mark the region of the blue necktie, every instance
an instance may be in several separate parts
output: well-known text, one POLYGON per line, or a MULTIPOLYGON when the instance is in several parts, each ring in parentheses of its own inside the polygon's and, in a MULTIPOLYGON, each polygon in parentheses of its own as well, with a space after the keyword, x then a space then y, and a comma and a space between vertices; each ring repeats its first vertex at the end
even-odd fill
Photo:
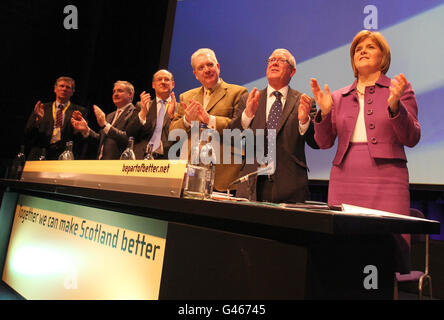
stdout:
POLYGON ((161 136, 164 118, 165 112, 165 105, 166 101, 165 100, 161 100, 161 107, 157 115, 156 126, 153 134, 149 142, 153 144, 153 151, 157 150, 160 146, 161 136))
MULTIPOLYGON (((272 148, 274 142, 275 145, 275 139, 271 139, 273 140, 269 142, 273 143, 269 145, 268 144, 268 130, 273 129, 277 130, 277 129, 280 119, 282 112, 282 104, 281 99, 282 95, 279 91, 275 91, 274 90, 273 95, 275 95, 276 99, 272 105, 271 108, 269 112, 268 119, 266 124, 265 139, 265 147, 266 145, 265 155, 268 155, 268 150, 272 148)), ((277 135, 277 131, 275 136, 276 137, 277 135)))

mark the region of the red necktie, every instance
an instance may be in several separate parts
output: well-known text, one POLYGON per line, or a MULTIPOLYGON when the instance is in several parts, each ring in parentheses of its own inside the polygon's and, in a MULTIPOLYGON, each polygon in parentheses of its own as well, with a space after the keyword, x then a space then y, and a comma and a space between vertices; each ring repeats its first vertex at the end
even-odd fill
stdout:
POLYGON ((57 110, 56 117, 56 127, 57 127, 61 128, 63 123, 63 106, 64 105, 60 104, 57 110))

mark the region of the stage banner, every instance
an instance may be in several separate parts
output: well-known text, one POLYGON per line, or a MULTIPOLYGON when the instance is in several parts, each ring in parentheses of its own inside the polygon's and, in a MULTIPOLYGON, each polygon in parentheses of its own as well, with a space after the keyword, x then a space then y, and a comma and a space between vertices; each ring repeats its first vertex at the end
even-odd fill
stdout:
POLYGON ((143 299, 154 300, 158 299, 166 244, 167 222, 138 216, 24 195, 20 195, 16 207, 2 279, 7 284, 26 299, 143 299))

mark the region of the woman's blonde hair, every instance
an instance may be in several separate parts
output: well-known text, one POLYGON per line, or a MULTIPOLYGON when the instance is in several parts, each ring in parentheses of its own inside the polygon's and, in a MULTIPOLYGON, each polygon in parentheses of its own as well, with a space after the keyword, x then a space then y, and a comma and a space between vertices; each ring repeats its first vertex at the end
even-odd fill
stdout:
POLYGON ((354 75, 357 79, 358 75, 358 71, 355 66, 354 61, 355 50, 359 43, 364 40, 368 38, 372 40, 377 44, 380 49, 382 53, 382 58, 380 66, 380 69, 383 74, 386 74, 390 66, 391 58, 391 51, 389 46, 387 42, 381 33, 367 30, 362 30, 355 36, 352 42, 350 49, 350 55, 352 67, 354 72, 354 75))

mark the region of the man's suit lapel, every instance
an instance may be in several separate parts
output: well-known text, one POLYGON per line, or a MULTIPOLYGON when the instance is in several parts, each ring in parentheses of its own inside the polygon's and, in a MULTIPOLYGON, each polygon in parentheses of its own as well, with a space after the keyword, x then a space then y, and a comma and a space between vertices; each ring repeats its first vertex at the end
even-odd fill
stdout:
POLYGON ((216 89, 211 95, 210 99, 206 108, 207 113, 208 112, 225 96, 227 92, 227 87, 223 81, 221 79, 221 81, 219 85, 216 89))
POLYGON ((116 120, 113 126, 116 128, 120 128, 123 121, 124 121, 127 111, 128 110, 124 110, 116 120))
POLYGON ((62 127, 62 132, 66 129, 71 120, 71 119, 74 109, 73 105, 71 104, 67 110, 65 111, 63 124, 62 127))
POLYGON ((264 129, 266 126, 266 113, 267 93, 267 89, 264 89, 260 91, 260 93, 258 105, 258 109, 253 120, 252 127, 252 129, 264 129))
POLYGON ((282 128, 289 116, 293 111, 295 109, 295 105, 297 101, 297 98, 294 92, 290 87, 288 91, 285 105, 284 105, 282 113, 277 130, 276 134, 278 134, 282 128))
POLYGON ((54 126, 53 107, 53 105, 55 102, 48 104, 46 110, 44 110, 45 114, 44 115, 48 120, 48 132, 52 137, 54 126))
MULTIPOLYGON (((168 111, 169 108, 171 107, 172 101, 168 102, 167 102, 165 106, 165 111, 163 121, 163 126, 165 126, 166 125, 169 118, 168 111), (168 106, 168 110, 167 108, 168 106)), ((157 117, 156 118, 157 120, 157 117)))
POLYGON ((113 121, 114 117, 116 113, 116 111, 114 111, 112 112, 106 116, 106 122, 110 123, 110 125, 113 121))
MULTIPOLYGON (((203 105, 204 90, 203 85, 197 92, 190 100, 194 100, 202 104, 203 105)), ((191 101, 187 101, 188 105, 190 102, 191 101)))
POLYGON ((120 129, 123 123, 125 123, 126 120, 130 112, 132 111, 133 106, 132 104, 128 106, 124 110, 120 115, 118 119, 117 118, 113 126, 120 129))
POLYGON ((153 99, 150 103, 150 108, 147 115, 147 120, 149 119, 153 119, 149 121, 151 121, 151 125, 153 128, 154 131, 157 120, 157 104, 156 99, 153 99))

